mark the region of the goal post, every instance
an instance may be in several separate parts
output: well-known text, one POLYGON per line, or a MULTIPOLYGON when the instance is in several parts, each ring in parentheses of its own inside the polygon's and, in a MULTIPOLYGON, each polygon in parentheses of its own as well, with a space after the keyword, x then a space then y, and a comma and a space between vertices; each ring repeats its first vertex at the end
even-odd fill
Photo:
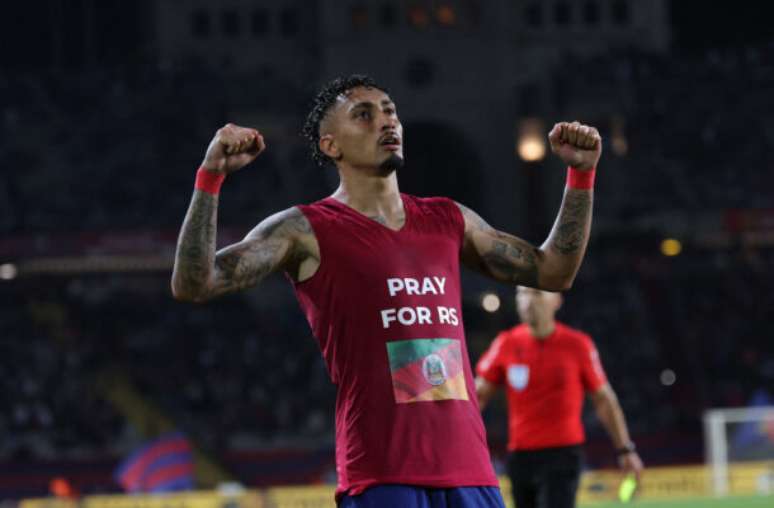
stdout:
MULTIPOLYGON (((709 479, 713 493, 717 496, 728 495, 732 489, 732 468, 741 464, 765 461, 771 461, 774 469, 774 406, 764 406, 762 407, 720 408, 707 410, 704 414, 705 460, 709 469, 709 479)), ((770 473, 750 480, 756 483, 757 490, 770 492, 774 487, 770 473)))

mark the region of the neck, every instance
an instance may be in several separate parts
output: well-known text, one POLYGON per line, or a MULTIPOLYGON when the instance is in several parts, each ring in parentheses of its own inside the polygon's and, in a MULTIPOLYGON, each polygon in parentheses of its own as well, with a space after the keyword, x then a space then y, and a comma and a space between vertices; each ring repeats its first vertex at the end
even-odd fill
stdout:
POLYGON ((333 193, 332 197, 363 213, 387 213, 401 209, 402 205, 398 185, 396 171, 391 171, 386 175, 377 171, 371 171, 339 166, 340 184, 337 190, 333 193))
POLYGON ((531 334, 536 338, 541 340, 546 338, 554 332, 555 328, 555 322, 553 319, 533 324, 528 324, 531 334))

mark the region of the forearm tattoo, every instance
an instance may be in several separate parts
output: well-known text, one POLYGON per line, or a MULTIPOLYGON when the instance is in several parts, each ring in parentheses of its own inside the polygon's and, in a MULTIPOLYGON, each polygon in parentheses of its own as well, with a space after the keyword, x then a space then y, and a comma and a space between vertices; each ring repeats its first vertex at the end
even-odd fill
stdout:
POLYGON ((182 227, 178 241, 175 260, 174 275, 176 287, 180 292, 188 294, 198 294, 206 285, 215 254, 215 245, 218 197, 198 190, 195 193, 182 227))
POLYGON ((568 189, 563 201, 558 218, 551 235, 549 244, 551 248, 564 255, 572 255, 583 251, 588 240, 592 211, 592 195, 590 191, 577 189, 568 189))

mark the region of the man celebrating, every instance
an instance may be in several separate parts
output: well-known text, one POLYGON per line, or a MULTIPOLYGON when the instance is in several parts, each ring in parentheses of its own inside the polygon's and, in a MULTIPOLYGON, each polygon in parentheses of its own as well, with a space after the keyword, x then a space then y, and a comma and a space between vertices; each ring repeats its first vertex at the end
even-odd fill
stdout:
POLYGON ((557 221, 546 242, 540 248, 491 227, 472 211, 446 198, 421 198, 399 193, 397 173, 403 166, 404 135, 395 105, 385 89, 366 76, 353 76, 328 83, 318 95, 305 127, 315 160, 336 165, 341 185, 332 195, 313 204, 293 207, 265 219, 240 242, 215 252, 218 190, 225 177, 251 162, 266 148, 259 131, 230 124, 218 130, 197 173, 194 195, 180 233, 172 282, 173 295, 180 300, 199 302, 258 284, 269 272, 284 271, 290 278, 337 389, 336 426, 337 499, 340 507, 411 507, 458 508, 503 506, 489 457, 462 326, 459 261, 499 281, 556 290, 570 288, 583 257, 591 225, 594 170, 601 154, 601 140, 596 129, 575 123, 558 123, 549 135, 552 150, 569 166, 567 186, 557 221))
POLYGON ((561 305, 562 295, 519 286, 517 290, 517 308, 522 324, 499 334, 477 365, 476 387, 479 403, 482 409, 500 385, 506 385, 509 412, 508 473, 511 480, 514 502, 518 508, 574 508, 581 467, 581 448, 584 438, 581 416, 584 392, 590 394, 597 414, 615 445, 621 468, 638 476, 643 466, 630 438, 622 411, 615 394, 607 381, 595 347, 590 337, 555 320, 555 314, 561 305))

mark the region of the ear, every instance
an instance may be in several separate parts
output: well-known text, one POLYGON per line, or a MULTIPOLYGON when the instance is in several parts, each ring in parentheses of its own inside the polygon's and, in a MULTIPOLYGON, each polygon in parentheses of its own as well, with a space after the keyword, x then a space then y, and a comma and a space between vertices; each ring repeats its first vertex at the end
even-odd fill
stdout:
POLYGON ((330 158, 334 160, 338 160, 341 156, 341 152, 337 144, 334 139, 332 134, 325 134, 320 137, 318 144, 320 151, 330 158))

